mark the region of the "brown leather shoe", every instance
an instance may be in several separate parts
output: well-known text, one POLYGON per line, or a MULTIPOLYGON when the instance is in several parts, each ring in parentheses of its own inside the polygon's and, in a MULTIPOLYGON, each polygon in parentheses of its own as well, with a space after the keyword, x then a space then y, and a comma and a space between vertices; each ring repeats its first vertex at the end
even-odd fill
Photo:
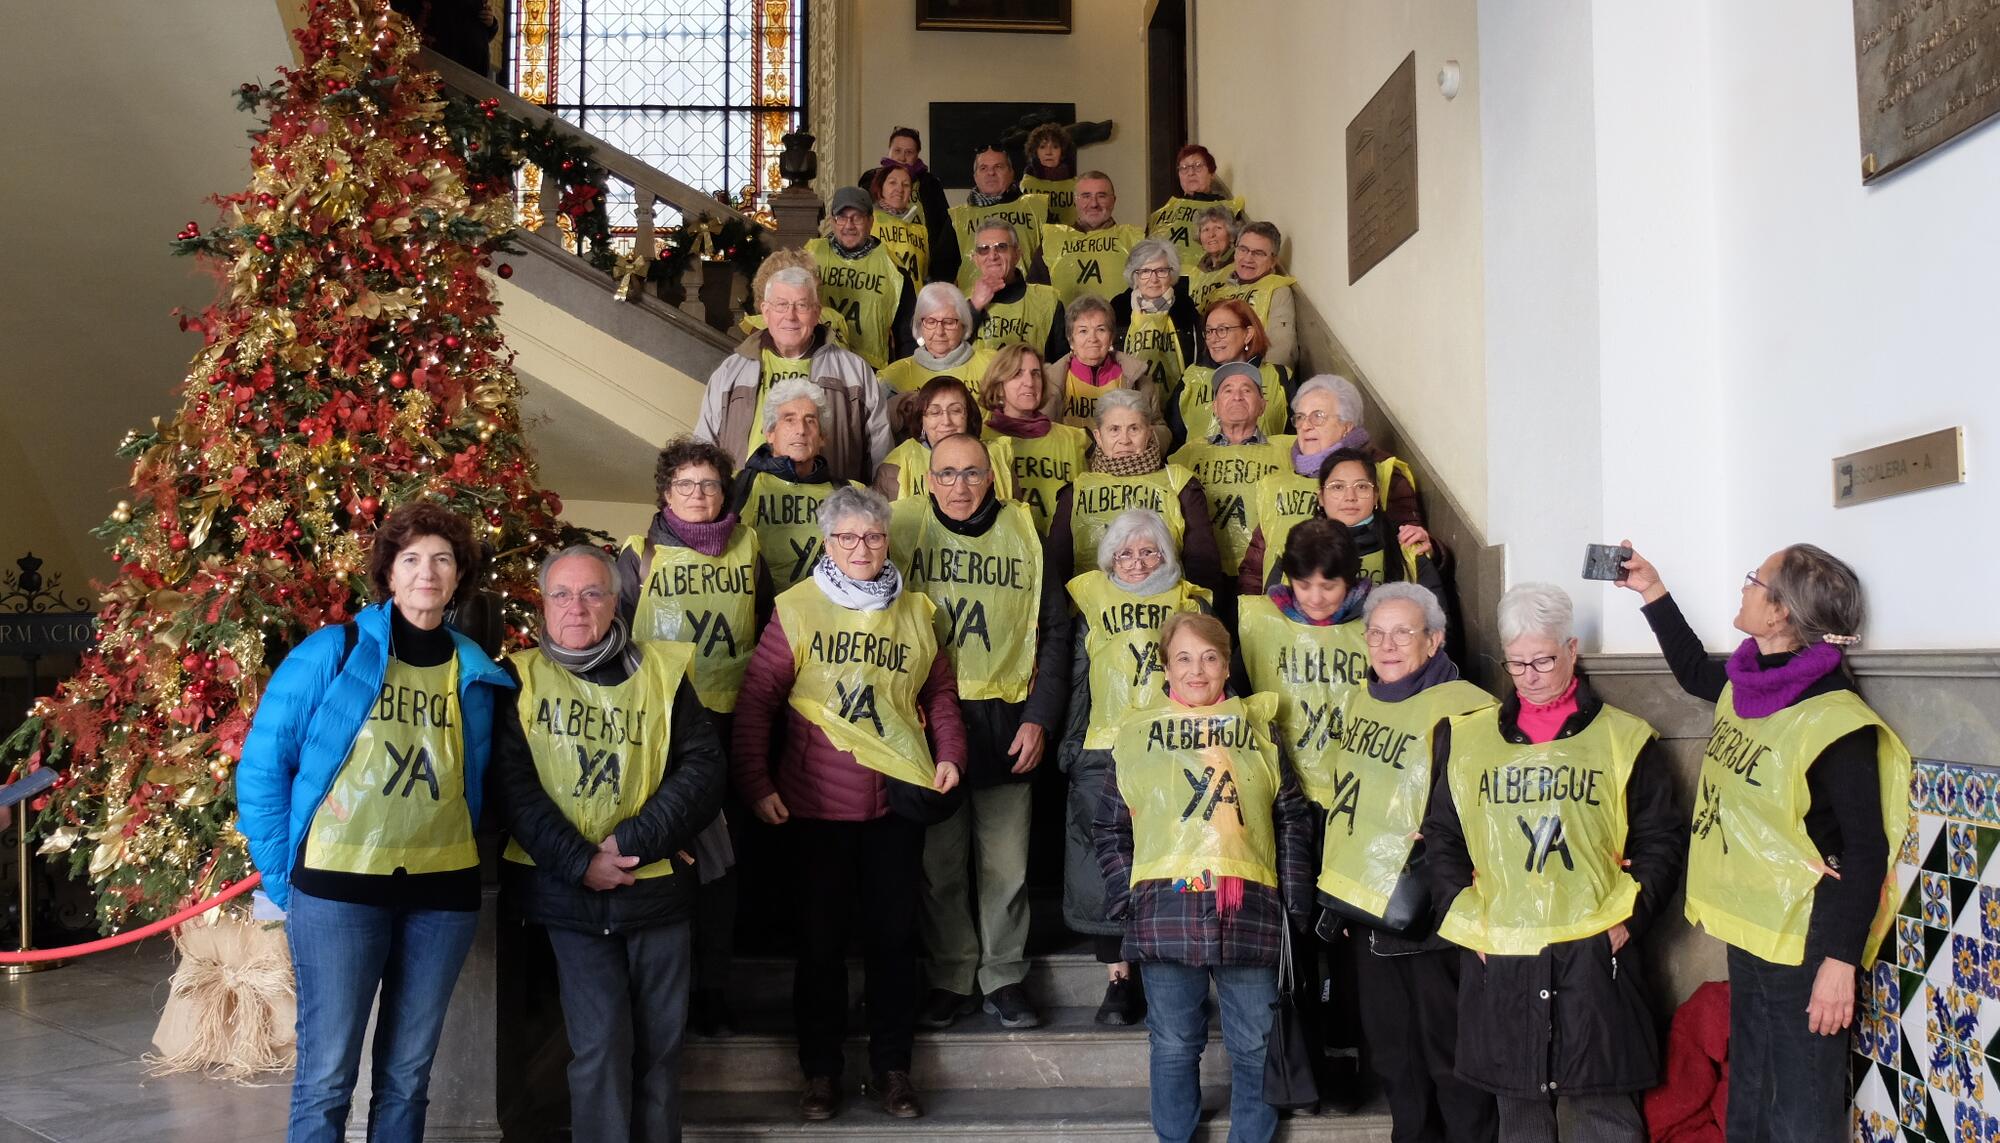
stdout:
POLYGON ((924 1113, 909 1072, 893 1070, 875 1076, 870 1085, 871 1095, 886 1114, 900 1118, 916 1118, 924 1113))
POLYGON ((830 1077, 809 1077, 799 1103, 799 1112, 805 1121, 819 1121, 831 1119, 837 1115, 840 1109, 839 1093, 835 1081, 830 1077))

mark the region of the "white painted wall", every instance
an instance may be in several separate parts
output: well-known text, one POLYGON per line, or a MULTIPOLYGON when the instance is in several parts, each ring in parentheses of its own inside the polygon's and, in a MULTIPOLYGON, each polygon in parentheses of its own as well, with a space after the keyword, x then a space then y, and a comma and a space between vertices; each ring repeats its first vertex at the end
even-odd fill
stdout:
POLYGON ((1211 148, 1231 189, 1245 195, 1250 216, 1273 221, 1287 234, 1288 269, 1363 368, 1377 393, 1480 526, 1488 524, 1488 398, 1481 192, 1483 52, 1476 0, 1341 0, 1337 3, 1300 3, 1293 0, 1194 0, 1197 140, 1211 148), (1420 230, 1358 282, 1348 285, 1344 143, 1346 125, 1412 50, 1416 51, 1420 230), (1457 99, 1447 102, 1434 79, 1446 59, 1459 61, 1463 83, 1457 99))

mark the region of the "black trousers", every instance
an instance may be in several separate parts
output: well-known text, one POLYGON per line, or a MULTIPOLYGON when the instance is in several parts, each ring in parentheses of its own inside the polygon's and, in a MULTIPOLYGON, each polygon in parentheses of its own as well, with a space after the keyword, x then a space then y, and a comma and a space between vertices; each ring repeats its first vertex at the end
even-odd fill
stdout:
POLYGON ((1492 1143, 1498 1128, 1494 1097, 1461 1081, 1454 1074, 1458 1018, 1459 948, 1382 957, 1370 951, 1366 930, 1354 930, 1357 995, 1368 1063, 1380 1083, 1392 1114, 1393 1143, 1492 1143))
POLYGON ((892 814, 866 823, 795 819, 783 828, 793 832, 798 954, 794 980, 793 1007, 801 1068, 807 1077, 842 1078, 848 1002, 847 951, 856 908, 860 913, 870 1067, 875 1073, 911 1068, 917 998, 916 941, 924 831, 918 824, 892 814))
POLYGON ((1822 957, 1809 951, 1802 966, 1777 965, 1732 946, 1727 953, 1730 990, 1730 1064, 1727 1136, 1729 1143, 1808 1143, 1847 1138, 1851 1032, 1823 1035, 1810 1031, 1807 1008, 1822 957))
POLYGON ((568 1068, 572 1138, 577 1143, 676 1143, 680 1138, 680 1056, 684 1035, 692 957, 690 925, 686 921, 608 935, 551 928, 548 935, 556 957, 564 1017, 574 1057, 568 1068))

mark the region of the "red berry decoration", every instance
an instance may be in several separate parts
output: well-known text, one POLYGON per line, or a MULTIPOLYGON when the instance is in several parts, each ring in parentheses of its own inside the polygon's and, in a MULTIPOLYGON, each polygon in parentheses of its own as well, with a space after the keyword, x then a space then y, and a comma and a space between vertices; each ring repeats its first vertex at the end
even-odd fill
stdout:
POLYGON ((182 551, 188 548, 189 544, 189 540, 187 536, 183 534, 174 534, 169 538, 168 543, 169 547, 175 551, 182 551))

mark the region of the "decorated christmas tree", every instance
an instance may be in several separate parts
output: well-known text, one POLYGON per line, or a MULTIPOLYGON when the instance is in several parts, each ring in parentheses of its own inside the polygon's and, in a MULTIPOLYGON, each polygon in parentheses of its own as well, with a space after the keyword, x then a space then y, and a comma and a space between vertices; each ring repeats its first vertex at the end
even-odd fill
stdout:
MULTIPOLYGON (((131 491, 99 529, 121 571, 101 592, 98 645, 0 750, 0 772, 56 766, 64 776, 37 808, 42 854, 63 854, 94 883, 105 930, 166 915, 250 873, 244 840, 234 827, 233 771, 270 668, 300 638, 365 606, 367 545, 375 526, 397 505, 429 497, 482 524, 494 554, 482 587, 500 599, 509 643, 520 641, 534 601, 534 560, 559 538, 557 497, 539 488, 517 409, 519 389, 481 270, 514 221, 510 174, 527 149, 557 146, 469 102, 449 103, 416 61, 416 34, 380 0, 312 0, 299 39, 304 63, 270 86, 244 85, 238 104, 265 117, 252 135, 253 178, 244 190, 216 198, 222 217, 207 232, 190 222, 174 246, 211 262, 222 281, 218 302, 182 324, 204 341, 178 391, 179 411, 127 436, 121 452, 132 460, 131 491)), ((581 155, 534 155, 562 166, 579 235, 602 226, 601 174, 581 155)))

